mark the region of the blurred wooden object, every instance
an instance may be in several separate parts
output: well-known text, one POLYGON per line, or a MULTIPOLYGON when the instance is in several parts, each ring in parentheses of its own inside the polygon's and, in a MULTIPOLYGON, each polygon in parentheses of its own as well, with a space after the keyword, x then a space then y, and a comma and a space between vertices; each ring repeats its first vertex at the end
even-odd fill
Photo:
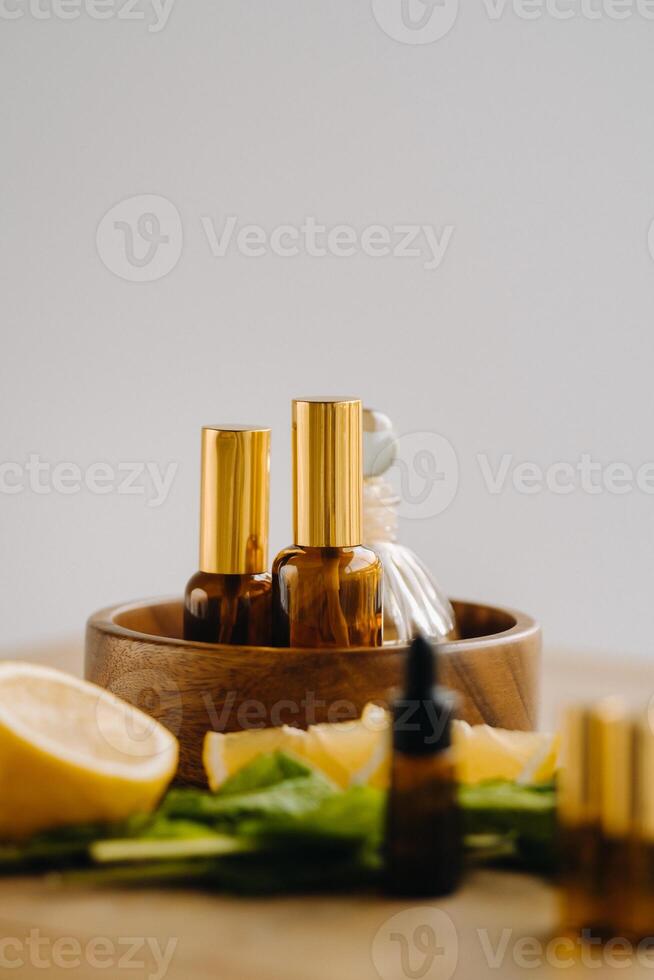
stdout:
MULTIPOLYGON (((180 781, 202 784, 204 779, 200 750, 206 730, 228 731, 289 724, 301 727, 324 721, 339 721, 358 717, 368 700, 386 704, 402 680, 406 646, 390 645, 380 648, 306 649, 221 646, 183 641, 181 600, 157 599, 103 610, 91 617, 87 625, 85 676, 153 715, 177 735, 181 744, 180 781)), ((459 601, 455 605, 461 638, 442 645, 440 682, 458 691, 461 697, 459 716, 473 724, 484 722, 498 727, 527 730, 536 726, 541 628, 529 617, 515 611, 459 601)))

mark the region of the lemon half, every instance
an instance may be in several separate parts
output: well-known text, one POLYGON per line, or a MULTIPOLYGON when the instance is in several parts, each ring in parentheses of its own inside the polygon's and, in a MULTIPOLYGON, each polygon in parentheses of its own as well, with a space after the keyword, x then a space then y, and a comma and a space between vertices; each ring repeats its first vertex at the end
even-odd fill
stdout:
POLYGON ((177 739, 157 721, 100 687, 51 668, 24 662, 1 662, 0 667, 0 838, 15 839, 61 825, 122 820, 133 813, 153 810, 176 770, 178 755, 177 739))

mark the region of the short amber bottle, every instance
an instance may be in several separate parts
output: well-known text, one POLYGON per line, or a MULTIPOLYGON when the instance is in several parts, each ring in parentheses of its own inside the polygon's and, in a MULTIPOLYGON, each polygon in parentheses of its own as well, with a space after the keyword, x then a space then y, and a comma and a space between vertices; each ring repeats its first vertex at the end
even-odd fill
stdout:
POLYGON ((297 399, 293 403, 292 447, 293 461, 293 516, 295 544, 278 555, 273 564, 273 639, 276 646, 313 647, 379 646, 382 642, 382 564, 375 552, 362 546, 362 409, 360 400, 340 398, 297 399))
POLYGON ((412 643, 407 660, 405 694, 393 704, 393 749, 390 790, 387 807, 385 854, 386 858, 386 888, 389 893, 409 897, 438 897, 452 893, 459 883, 462 863, 462 838, 455 766, 451 741, 451 723, 454 717, 455 699, 451 692, 435 687, 436 669, 435 655, 429 643, 419 636, 412 643))
POLYGON ((272 629, 272 588, 270 575, 267 571, 268 539, 270 429, 242 426, 204 427, 202 434, 202 470, 200 536, 200 569, 188 582, 185 593, 184 624, 184 639, 212 643, 247 645, 270 645, 272 629))

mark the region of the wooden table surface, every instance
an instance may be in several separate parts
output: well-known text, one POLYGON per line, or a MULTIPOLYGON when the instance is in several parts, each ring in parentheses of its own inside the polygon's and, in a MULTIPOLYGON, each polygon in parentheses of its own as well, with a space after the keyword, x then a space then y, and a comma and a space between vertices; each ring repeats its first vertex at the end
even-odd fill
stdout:
MULTIPOLYGON (((610 954, 576 950, 551 940, 558 934, 555 890, 537 879, 524 875, 479 871, 469 876, 462 890, 451 899, 420 903, 397 902, 374 896, 281 898, 261 900, 239 899, 194 891, 126 890, 91 890, 62 885, 56 876, 0 880, 0 972, 18 978, 51 976, 75 978, 119 977, 181 980, 416 980, 540 977, 614 976, 619 968, 628 978, 654 977, 654 953, 613 962, 610 954)), ((543 675, 542 724, 550 728, 562 702, 622 691, 632 703, 645 703, 654 691, 654 668, 650 664, 595 660, 575 653, 545 656, 543 675)), ((80 673, 82 664, 79 640, 19 654, 80 673)))

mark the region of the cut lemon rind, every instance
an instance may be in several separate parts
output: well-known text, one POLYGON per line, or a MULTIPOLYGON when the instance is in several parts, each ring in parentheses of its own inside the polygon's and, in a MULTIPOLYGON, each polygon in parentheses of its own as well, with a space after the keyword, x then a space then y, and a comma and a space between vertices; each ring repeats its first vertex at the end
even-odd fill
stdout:
POLYGON ((32 663, 4 661, 0 667, 0 838, 11 839, 70 824, 121 821, 136 812, 147 812, 155 807, 177 769, 178 747, 176 738, 155 720, 101 688, 48 667, 32 663))

